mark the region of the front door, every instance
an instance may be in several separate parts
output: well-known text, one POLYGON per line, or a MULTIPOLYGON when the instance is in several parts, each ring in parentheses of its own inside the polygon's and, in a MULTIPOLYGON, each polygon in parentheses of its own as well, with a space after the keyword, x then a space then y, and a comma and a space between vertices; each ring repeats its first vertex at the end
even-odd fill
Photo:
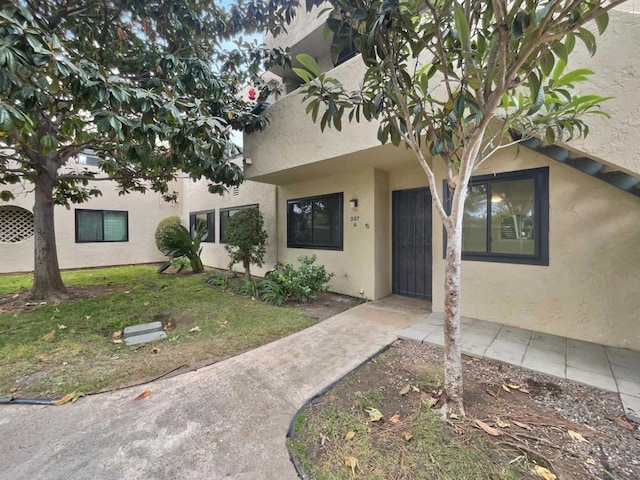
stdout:
POLYGON ((392 192, 393 268, 392 289, 394 294, 416 297, 430 300, 432 296, 432 244, 431 240, 432 220, 432 204, 429 188, 414 189, 397 191, 392 192))

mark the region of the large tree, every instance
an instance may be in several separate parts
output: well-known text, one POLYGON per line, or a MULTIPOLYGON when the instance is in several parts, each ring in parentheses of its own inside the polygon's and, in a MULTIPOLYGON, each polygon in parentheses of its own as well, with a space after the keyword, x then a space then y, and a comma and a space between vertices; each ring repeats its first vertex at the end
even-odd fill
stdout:
MULTIPOLYGON (((573 89, 575 83, 585 80, 592 72, 584 69, 564 71, 577 40, 581 41, 591 54, 596 50, 595 35, 584 25, 593 21, 600 34, 607 28, 608 11, 623 1, 575 0, 330 0, 332 8, 327 21, 328 28, 333 34, 332 52, 334 56, 348 47, 357 49, 366 67, 360 89, 348 92, 339 81, 321 73, 312 58, 304 55, 297 57, 307 69, 294 69, 306 82, 304 89, 307 112, 324 127, 341 129, 343 116, 348 112, 348 121, 379 121, 378 139, 383 143, 403 144, 413 151, 426 176, 435 208, 447 234, 444 311, 445 365, 443 404, 447 413, 464 414, 461 354, 460 321, 462 226, 464 207, 472 172, 497 150, 533 135, 544 136, 549 143, 568 140, 575 135, 587 135, 588 129, 581 116, 588 113, 602 114, 598 104, 605 99, 595 95, 579 95, 573 89), (450 204, 444 205, 434 168, 436 161, 442 161, 447 174, 450 204)), ((321 2, 307 0, 308 7, 321 2)))
MULTIPOLYGON (((194 179, 207 178, 213 193, 243 181, 241 169, 227 160, 234 147, 229 139, 231 129, 250 131, 264 127, 264 119, 251 113, 251 106, 240 99, 238 89, 250 75, 257 75, 265 63, 287 61, 281 50, 266 51, 254 44, 238 43, 240 48, 224 49, 222 42, 243 33, 270 30, 276 34, 292 17, 298 0, 239 0, 225 8, 215 1, 181 0, 22 0, 0 3, 0 186, 13 184, 12 190, 0 188, 0 199, 11 200, 18 183, 34 191, 35 254, 33 296, 39 300, 65 293, 57 259, 54 226, 54 206, 82 202, 100 194, 96 180, 116 180, 120 193, 153 190, 172 200, 174 196, 167 185, 181 171, 194 179), (71 166, 76 155, 89 151, 100 157, 100 173, 71 166)), ((270 87, 253 78, 261 87, 261 100, 267 95, 270 87)))

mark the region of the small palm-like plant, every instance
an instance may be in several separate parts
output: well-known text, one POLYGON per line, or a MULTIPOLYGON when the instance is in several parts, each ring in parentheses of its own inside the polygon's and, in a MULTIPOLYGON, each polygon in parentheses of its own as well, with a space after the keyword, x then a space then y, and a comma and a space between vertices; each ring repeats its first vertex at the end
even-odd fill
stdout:
POLYGON ((196 224, 191 232, 182 225, 174 225, 166 231, 163 241, 163 253, 171 258, 158 269, 158 273, 162 273, 170 267, 176 259, 183 258, 187 258, 194 273, 202 273, 204 269, 200 255, 202 250, 201 243, 208 233, 207 228, 205 224, 196 224))

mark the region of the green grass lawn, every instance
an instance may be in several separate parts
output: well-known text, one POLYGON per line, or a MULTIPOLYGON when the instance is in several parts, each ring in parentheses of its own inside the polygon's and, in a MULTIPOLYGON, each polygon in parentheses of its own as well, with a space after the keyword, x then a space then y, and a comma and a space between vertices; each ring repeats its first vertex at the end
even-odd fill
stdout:
MULTIPOLYGON (((81 298, 58 305, 41 305, 3 312, 0 304, 0 396, 33 397, 42 396, 57 397, 73 391, 92 392, 148 380, 181 366, 213 362, 263 344, 310 326, 315 322, 299 310, 272 306, 233 295, 204 285, 202 275, 158 275, 152 266, 129 266, 63 272, 64 283, 81 298), (129 347, 112 341, 113 333, 131 325, 157 321, 170 325, 167 339, 137 347, 129 347)), ((31 283, 31 275, 0 275, 0 294, 6 299, 31 283)))

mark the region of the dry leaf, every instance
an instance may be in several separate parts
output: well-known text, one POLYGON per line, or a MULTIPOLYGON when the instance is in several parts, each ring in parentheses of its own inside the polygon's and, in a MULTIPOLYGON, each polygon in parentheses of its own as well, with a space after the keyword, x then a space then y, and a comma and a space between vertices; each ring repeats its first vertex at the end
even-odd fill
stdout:
POLYGON ((58 324, 58 329, 63 330, 67 328, 66 326, 62 324, 58 324))
POLYGON ((539 465, 534 466, 534 472, 541 478, 545 480, 556 480, 557 478, 558 477, 546 468, 539 465))
POLYGON ((502 385, 502 389, 506 391, 507 392, 511 392, 510 388, 507 385, 503 384, 502 385))
POLYGON ((150 305, 150 302, 144 302, 143 304, 145 307, 150 305))
POLYGON ((152 349, 152 353, 155 354, 159 353, 160 351, 161 350, 157 347, 155 347, 152 349))
POLYGON ((123 342, 123 340, 121 339, 116 339, 112 340, 112 343, 117 344, 122 344, 123 342))
POLYGON ((507 387, 511 389, 516 390, 521 389, 521 387, 520 385, 508 384, 507 383, 507 387))
POLYGON ((345 465, 350 468, 351 468, 352 474, 354 477, 355 475, 355 470, 360 467, 359 466, 357 458, 350 455, 345 455, 344 458, 345 465))
POLYGON ((634 425, 629 422, 628 421, 618 417, 606 417, 606 418, 624 428, 628 430, 633 432, 634 430, 634 425))
POLYGON ((448 417, 452 419, 457 419, 455 420, 459 419, 459 415, 454 412, 449 412, 448 417))
POLYGON ((569 429, 568 431, 568 435, 575 441, 582 442, 587 442, 587 440, 579 433, 569 429))
POLYGON ((514 420, 511 421, 517 426, 526 430, 527 430, 531 431, 532 429, 530 426, 524 423, 514 420))
POLYGON ((465 431, 463 429, 456 425, 452 424, 451 426, 455 433, 459 435, 464 435, 465 433, 465 431))
POLYGON ((125 294, 129 294, 131 292, 129 291, 124 291, 125 294))
POLYGON ((73 397, 71 401, 71 403, 75 403, 78 399, 85 396, 85 393, 83 392, 79 392, 75 391, 77 392, 73 392, 73 397))
POLYGON ((417 386, 411 385, 411 390, 418 393, 420 392, 420 390, 417 386))
POLYGON ((326 441, 328 440, 328 437, 326 435, 322 434, 320 434, 321 442, 321 446, 324 446, 326 441))
POLYGON ((502 421, 500 418, 496 418, 496 425, 501 428, 510 428, 510 424, 502 421))
POLYGON ((86 315, 85 317, 84 315, 84 319, 88 321, 89 320, 91 319, 91 316, 86 315))
POLYGON ((402 435, 405 441, 410 441, 413 437, 413 435, 407 431, 404 431, 402 435))
POLYGON ((10 389, 10 393, 14 393, 18 391, 18 387, 11 387, 10 389))
POLYGON ((381 420, 384 416, 378 409, 371 407, 365 410, 369 415, 369 420, 373 422, 375 422, 381 420))
POLYGON ((151 390, 146 390, 143 392, 134 399, 135 400, 141 400, 146 398, 150 396, 151 392, 151 390))
POLYGON ((494 436, 498 436, 502 435, 502 432, 501 432, 495 428, 490 426, 484 422, 480 420, 476 419, 474 421, 477 426, 490 435, 494 436))
POLYGON ((55 328, 48 333, 43 336, 43 340, 50 341, 55 337, 56 332, 55 328))
POLYGON ((112 339, 117 340, 115 339, 120 339, 122 336, 122 331, 117 331, 112 334, 112 339))
POLYGON ((586 462, 587 464, 592 465, 596 465, 596 461, 592 458, 591 457, 586 460, 586 462))
POLYGON ((421 392, 421 401, 430 408, 432 408, 438 401, 438 399, 427 394, 423 392, 422 394, 421 392))
POLYGON ((519 391, 526 394, 528 394, 531 392, 528 389, 524 388, 520 388, 520 390, 519 391))
POLYGON ((493 397, 496 397, 496 394, 490 391, 491 390, 486 390, 486 393, 493 397))
POLYGON ((389 419, 390 422, 394 424, 398 423, 400 420, 400 415, 398 412, 391 417, 389 419))
POLYGON ((399 394, 402 396, 406 395, 410 390, 410 386, 411 385, 407 384, 400 390, 399 394))
POLYGON ((348 431, 345 435, 344 439, 348 441, 354 438, 356 434, 354 431, 348 431))
POLYGON ((72 392, 72 393, 67 394, 58 400, 55 404, 56 406, 60 406, 73 400, 75 393, 76 392, 72 392))
POLYGON ((202 329, 198 326, 192 328, 188 331, 191 332, 200 332, 201 330, 202 329))

